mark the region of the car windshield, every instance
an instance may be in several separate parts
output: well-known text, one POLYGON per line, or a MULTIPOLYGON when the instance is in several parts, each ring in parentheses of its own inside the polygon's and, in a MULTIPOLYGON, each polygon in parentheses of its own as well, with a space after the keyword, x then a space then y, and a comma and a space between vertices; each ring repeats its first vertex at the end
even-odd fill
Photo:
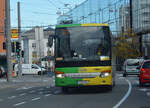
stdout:
POLYGON ((127 62, 127 66, 139 66, 139 60, 128 60, 127 62))
POLYGON ((78 59, 79 60, 99 60, 99 56, 110 56, 111 52, 111 44, 109 32, 109 28, 107 27, 68 27, 70 28, 65 27, 64 28, 60 28, 56 30, 56 35, 58 36, 57 41, 59 43, 57 47, 57 56, 60 57, 64 58, 65 61, 74 61, 78 59))
POLYGON ((149 62, 144 62, 143 67, 144 68, 150 68, 150 62, 148 61, 149 62))

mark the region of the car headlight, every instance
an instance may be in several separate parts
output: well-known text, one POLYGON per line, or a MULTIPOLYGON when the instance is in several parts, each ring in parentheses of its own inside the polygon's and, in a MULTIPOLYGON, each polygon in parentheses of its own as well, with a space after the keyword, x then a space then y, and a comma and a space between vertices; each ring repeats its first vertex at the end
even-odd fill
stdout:
POLYGON ((64 74, 57 74, 56 77, 59 78, 64 78, 64 74))
POLYGON ((110 72, 101 72, 100 77, 106 77, 110 75, 110 72))

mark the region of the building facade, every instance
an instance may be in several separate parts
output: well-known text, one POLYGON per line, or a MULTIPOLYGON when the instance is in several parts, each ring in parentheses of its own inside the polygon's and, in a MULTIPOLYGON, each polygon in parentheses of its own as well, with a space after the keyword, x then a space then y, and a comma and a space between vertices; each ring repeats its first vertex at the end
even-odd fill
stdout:
POLYGON ((149 51, 150 47, 150 0, 133 0, 132 8, 134 9, 132 10, 133 16, 133 28, 135 32, 140 33, 140 35, 142 38, 142 48, 143 56, 149 56, 150 54, 150 49, 149 51))
POLYGON ((6 54, 6 50, 4 48, 3 50, 3 45, 5 41, 4 31, 4 27, 5 13, 5 0, 0 0, 0 55, 5 55, 6 54))
POLYGON ((38 64, 41 59, 47 56, 50 56, 49 52, 51 51, 51 48, 48 47, 48 38, 50 35, 54 35, 54 29, 44 29, 41 27, 36 27, 32 29, 27 31, 22 34, 23 43, 24 55, 24 63, 31 64, 33 63, 38 64))
POLYGON ((124 32, 125 32, 130 29, 130 9, 129 5, 125 5, 127 6, 123 5, 120 7, 119 14, 119 29, 120 27, 119 31, 124 32))
POLYGON ((80 23, 80 24, 87 23, 108 23, 110 26, 112 32, 117 35, 120 29, 119 20, 120 22, 120 7, 125 5, 125 6, 129 5, 129 0, 85 0, 85 2, 84 2, 72 9, 67 12, 68 13, 62 14, 60 15, 57 20, 57 23, 60 24, 65 20, 65 21, 69 20, 73 21, 71 22, 77 24, 80 23))

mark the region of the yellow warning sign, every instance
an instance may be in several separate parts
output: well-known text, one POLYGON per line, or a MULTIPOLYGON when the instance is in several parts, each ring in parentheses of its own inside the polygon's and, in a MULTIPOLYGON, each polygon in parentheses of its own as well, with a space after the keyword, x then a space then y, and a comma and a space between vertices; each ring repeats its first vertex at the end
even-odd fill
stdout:
POLYGON ((18 38, 18 29, 11 29, 11 38, 18 38))

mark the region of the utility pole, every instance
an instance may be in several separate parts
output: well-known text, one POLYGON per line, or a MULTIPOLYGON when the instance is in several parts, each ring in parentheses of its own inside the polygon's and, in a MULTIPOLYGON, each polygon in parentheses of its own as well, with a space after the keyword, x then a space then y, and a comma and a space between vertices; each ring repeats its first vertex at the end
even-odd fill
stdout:
POLYGON ((133 23, 132 16, 132 0, 130 0, 130 28, 132 29, 133 24, 132 21, 133 23))
POLYGON ((18 77, 21 78, 22 68, 22 56, 21 51, 22 53, 21 48, 21 24, 20 11, 20 2, 17 2, 18 14, 18 39, 20 47, 19 45, 20 49, 19 50, 18 65, 18 77))
POLYGON ((11 59, 12 61, 11 56, 11 52, 12 54, 11 47, 11 32, 10 28, 11 30, 10 17, 10 0, 5 0, 5 31, 6 45, 6 49, 7 63, 7 81, 10 82, 12 81, 12 62, 11 59))

